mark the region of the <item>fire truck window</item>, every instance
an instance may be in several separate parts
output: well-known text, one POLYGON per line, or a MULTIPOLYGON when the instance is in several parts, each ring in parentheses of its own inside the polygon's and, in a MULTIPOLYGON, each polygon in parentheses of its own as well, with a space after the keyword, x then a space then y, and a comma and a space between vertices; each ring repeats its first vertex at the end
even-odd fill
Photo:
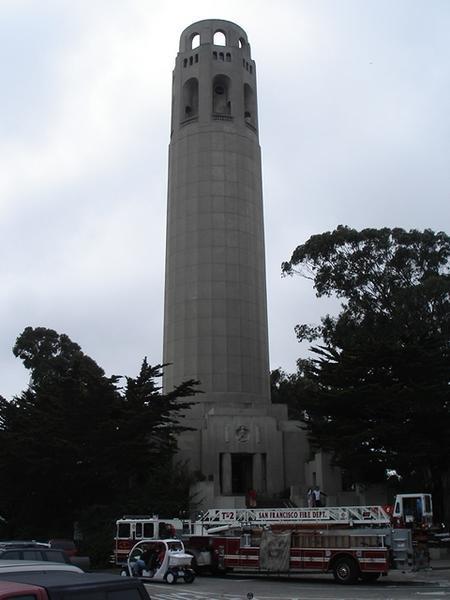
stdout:
POLYGON ((162 522, 161 521, 159 530, 160 532, 160 537, 163 539, 172 537, 172 535, 171 526, 166 523, 162 522))
POLYGON ((142 538, 142 523, 136 523, 135 533, 135 537, 138 538, 142 538))
POLYGON ((118 526, 118 538, 123 538, 127 539, 131 537, 130 534, 130 524, 126 523, 120 523, 118 526))
POLYGON ((153 523, 144 523, 144 537, 146 538, 150 538, 154 537, 154 527, 153 523))

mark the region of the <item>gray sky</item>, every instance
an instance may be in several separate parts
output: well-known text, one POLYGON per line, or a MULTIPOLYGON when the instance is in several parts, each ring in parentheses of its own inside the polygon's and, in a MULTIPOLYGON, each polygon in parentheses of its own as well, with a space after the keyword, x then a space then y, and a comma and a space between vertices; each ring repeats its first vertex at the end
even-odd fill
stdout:
POLYGON ((280 263, 311 235, 332 229, 341 223, 357 228, 391 226, 450 231, 450 2, 446 0, 245 0, 229 0, 218 10, 204 0, 194 2, 138 0, 0 0, 0 380, 0 393, 9 399, 27 386, 28 373, 10 351, 16 338, 27 325, 48 327, 67 334, 109 374, 135 375, 145 355, 153 365, 162 361, 162 338, 167 152, 170 122, 171 75, 181 31, 193 22, 210 17, 234 21, 246 30, 257 66, 260 131, 263 167, 271 367, 294 371, 296 359, 305 351, 297 342, 293 330, 297 322, 317 322, 331 304, 316 298, 309 281, 280 277, 280 263))

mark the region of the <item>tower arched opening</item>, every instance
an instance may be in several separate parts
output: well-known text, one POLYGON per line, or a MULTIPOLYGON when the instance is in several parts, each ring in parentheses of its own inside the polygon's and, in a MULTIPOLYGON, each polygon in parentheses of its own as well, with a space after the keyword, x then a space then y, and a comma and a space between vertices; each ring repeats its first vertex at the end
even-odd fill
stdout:
POLYGON ((191 38, 191 49, 194 49, 200 46, 200 36, 198 33, 194 33, 191 38))
POLYGON ((256 100, 255 95, 252 88, 249 84, 245 83, 244 86, 244 117, 245 121, 255 126, 256 120, 256 100))
POLYGON ((198 89, 199 91, 198 80, 195 78, 190 78, 183 84, 183 89, 182 100, 183 98, 181 121, 189 118, 198 116, 198 104, 199 96, 198 89))
POLYGON ((214 33, 213 40, 213 44, 215 45, 222 46, 226 46, 226 37, 224 32, 220 30, 218 30, 214 33))
POLYGON ((231 102, 230 98, 231 86, 231 81, 229 77, 225 75, 216 75, 213 80, 212 92, 213 104, 212 109, 213 113, 229 115, 231 114, 231 102))

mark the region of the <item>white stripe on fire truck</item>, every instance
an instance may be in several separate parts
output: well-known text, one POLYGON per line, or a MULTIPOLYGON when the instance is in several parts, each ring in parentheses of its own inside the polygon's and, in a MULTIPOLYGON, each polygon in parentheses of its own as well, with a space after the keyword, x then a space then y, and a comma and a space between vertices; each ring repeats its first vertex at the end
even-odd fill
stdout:
POLYGON ((357 560, 361 563, 387 563, 387 560, 383 558, 360 558, 357 560))
MULTIPOLYGON (((312 562, 328 562, 330 557, 316 556, 304 556, 300 557, 291 557, 290 561, 291 563, 312 562)), ((255 555, 224 555, 224 558, 228 560, 241 561, 258 561, 259 557, 255 555)), ((358 558, 358 562, 363 563, 378 563, 376 564, 386 563, 386 558, 372 558, 358 558)))

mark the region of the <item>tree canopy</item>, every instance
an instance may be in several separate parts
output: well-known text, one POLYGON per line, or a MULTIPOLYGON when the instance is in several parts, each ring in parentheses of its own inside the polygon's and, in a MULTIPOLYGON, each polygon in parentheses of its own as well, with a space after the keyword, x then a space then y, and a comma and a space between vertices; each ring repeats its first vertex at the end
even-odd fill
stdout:
POLYGON ((35 328, 27 327, 17 339, 13 351, 30 371, 30 387, 10 402, 0 397, 0 511, 10 526, 12 536, 68 536, 73 532, 73 523, 103 507, 104 514, 120 516, 122 512, 165 512, 163 497, 171 494, 171 484, 176 491, 177 505, 172 505, 171 510, 185 509, 188 501, 188 481, 171 463, 177 448, 176 437, 184 428, 180 422, 181 412, 189 408, 190 402, 186 399, 196 394, 195 381, 183 382, 168 394, 162 394, 158 381, 162 375, 162 365, 150 366, 145 358, 136 377, 126 377, 124 385, 120 386, 121 376, 106 377, 104 371, 66 335, 41 327, 35 328))
POLYGON ((391 469, 404 479, 433 492, 437 505, 442 507, 442 481, 449 470, 450 448, 449 356, 450 310, 450 238, 442 232, 395 229, 365 229, 360 232, 340 225, 336 230, 313 236, 293 252, 291 259, 281 266, 285 275, 299 274, 312 280, 317 296, 334 296, 342 301, 338 316, 325 315, 319 325, 299 324, 295 330, 299 339, 313 342, 311 358, 299 361, 295 379, 300 380, 303 394, 298 400, 303 419, 316 446, 332 452, 337 463, 352 472, 355 482, 382 481, 391 469))

